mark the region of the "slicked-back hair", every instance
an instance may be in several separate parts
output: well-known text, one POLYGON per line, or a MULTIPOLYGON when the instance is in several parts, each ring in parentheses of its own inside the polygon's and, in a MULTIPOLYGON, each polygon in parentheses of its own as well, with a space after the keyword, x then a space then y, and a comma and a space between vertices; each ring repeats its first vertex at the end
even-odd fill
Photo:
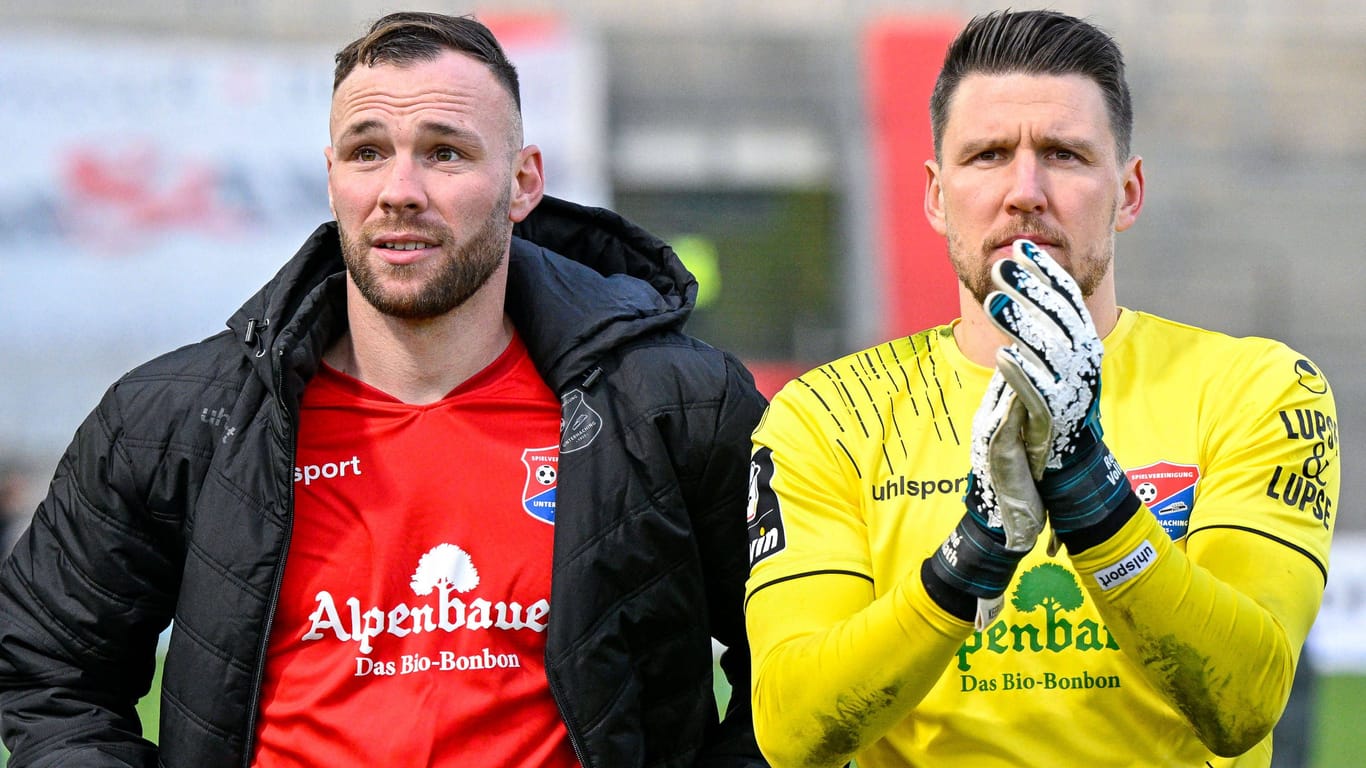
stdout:
POLYGON ((931 98, 930 107, 935 158, 941 160, 942 139, 952 98, 963 78, 972 74, 1001 75, 1018 73, 1036 75, 1081 75, 1096 82, 1103 93, 1120 163, 1127 161, 1130 155, 1133 120, 1130 92, 1125 78, 1123 57, 1118 45, 1107 33, 1086 21, 1056 11, 1031 10, 1027 11, 1001 11, 973 18, 950 45, 931 98))
POLYGON ((374 22, 366 35, 350 43, 336 54, 333 89, 334 93, 344 79, 358 66, 374 66, 378 64, 406 65, 436 59, 447 51, 455 51, 471 57, 485 64, 511 95, 519 113, 521 108, 519 79, 515 68, 490 30, 472 16, 455 16, 422 12, 397 12, 385 16, 374 22))

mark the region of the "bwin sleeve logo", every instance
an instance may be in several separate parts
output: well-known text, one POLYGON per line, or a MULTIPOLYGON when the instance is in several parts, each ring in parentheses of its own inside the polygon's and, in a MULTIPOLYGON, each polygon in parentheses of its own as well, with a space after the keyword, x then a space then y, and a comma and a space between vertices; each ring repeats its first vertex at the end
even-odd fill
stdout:
POLYGON ((771 488, 775 472, 770 449, 765 447, 755 452, 751 460, 747 518, 749 549, 749 560, 751 568, 764 559, 783 551, 786 541, 778 498, 771 488))

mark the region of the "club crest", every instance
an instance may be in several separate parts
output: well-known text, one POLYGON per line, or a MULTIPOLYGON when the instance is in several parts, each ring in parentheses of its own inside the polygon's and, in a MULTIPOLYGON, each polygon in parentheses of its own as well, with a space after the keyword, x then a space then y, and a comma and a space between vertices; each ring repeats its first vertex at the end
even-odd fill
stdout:
POLYGON ((1139 468, 1128 470, 1126 474, 1140 501, 1149 508, 1171 538, 1176 541, 1186 534, 1194 504, 1195 491, 1200 477, 1199 466, 1162 461, 1139 468))
POLYGON ((559 450, 555 445, 543 448, 531 448, 524 450, 521 459, 527 471, 521 503, 524 510, 534 518, 553 525, 555 521, 556 497, 559 450))

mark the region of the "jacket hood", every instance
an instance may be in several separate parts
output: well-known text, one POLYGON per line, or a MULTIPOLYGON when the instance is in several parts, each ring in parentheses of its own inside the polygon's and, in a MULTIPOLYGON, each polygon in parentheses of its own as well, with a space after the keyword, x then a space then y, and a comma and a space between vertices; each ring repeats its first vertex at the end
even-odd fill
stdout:
POLYGON ((681 329, 693 309, 699 287, 696 280, 666 243, 610 210, 577 205, 547 196, 526 220, 515 227, 511 253, 506 310, 523 337, 546 382, 558 391, 570 380, 588 371, 603 353, 633 339, 667 329, 681 329))
MULTIPOLYGON (((666 329, 681 329, 692 310, 699 286, 669 245, 611 211, 546 197, 526 220, 515 226, 510 253, 506 308, 547 384, 556 392, 591 369, 603 353, 630 340, 666 329)), ((290 352, 286 367, 306 379, 312 375, 325 347, 345 329, 344 267, 336 221, 321 225, 272 279, 244 304, 227 322, 267 382, 272 382, 275 356, 290 352)))

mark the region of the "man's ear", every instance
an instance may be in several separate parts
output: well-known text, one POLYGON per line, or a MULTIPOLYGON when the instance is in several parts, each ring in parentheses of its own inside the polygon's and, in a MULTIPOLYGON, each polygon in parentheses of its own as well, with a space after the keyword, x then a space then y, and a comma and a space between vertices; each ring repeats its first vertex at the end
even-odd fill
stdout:
POLYGON ((947 235, 947 228, 945 218, 943 185, 938 164, 932 160, 926 160, 925 167, 927 176, 924 209, 926 217, 932 228, 940 235, 947 235))
POLYGON ((330 145, 323 148, 328 178, 327 191, 329 209, 335 221, 337 218, 333 197, 330 177, 334 159, 334 151, 330 145))
POLYGON ((543 161, 541 151, 536 145, 528 145, 519 152, 513 170, 511 182, 512 186, 509 208, 509 218, 515 223, 523 221, 539 203, 544 195, 543 161))
POLYGON ((1120 232, 1126 230, 1135 222, 1139 215, 1143 206, 1145 185, 1141 157, 1135 155, 1127 163, 1123 174, 1120 199, 1116 214, 1115 231, 1120 232))

